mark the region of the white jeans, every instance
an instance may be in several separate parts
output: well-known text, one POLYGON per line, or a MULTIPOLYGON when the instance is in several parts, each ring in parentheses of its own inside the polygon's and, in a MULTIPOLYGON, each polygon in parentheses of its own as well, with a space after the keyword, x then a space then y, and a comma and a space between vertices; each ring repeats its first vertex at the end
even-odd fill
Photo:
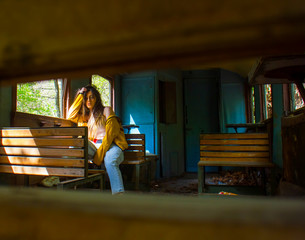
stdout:
MULTIPOLYGON (((111 188, 112 194, 118 194, 116 193, 124 192, 124 187, 121 172, 119 168, 120 163, 122 163, 124 159, 124 155, 123 152, 116 144, 112 143, 110 147, 106 153, 104 159, 104 164, 109 177, 111 188)), ((97 143, 92 143, 94 142, 89 141, 88 152, 89 158, 94 156, 95 153, 102 143, 102 140, 98 140, 97 143)))

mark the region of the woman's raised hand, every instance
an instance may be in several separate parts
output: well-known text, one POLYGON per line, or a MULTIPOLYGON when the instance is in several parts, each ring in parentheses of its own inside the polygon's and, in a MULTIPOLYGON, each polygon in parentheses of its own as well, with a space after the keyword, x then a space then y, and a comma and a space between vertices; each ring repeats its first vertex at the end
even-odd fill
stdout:
POLYGON ((78 93, 83 94, 87 92, 87 88, 83 87, 80 91, 80 92, 78 93))

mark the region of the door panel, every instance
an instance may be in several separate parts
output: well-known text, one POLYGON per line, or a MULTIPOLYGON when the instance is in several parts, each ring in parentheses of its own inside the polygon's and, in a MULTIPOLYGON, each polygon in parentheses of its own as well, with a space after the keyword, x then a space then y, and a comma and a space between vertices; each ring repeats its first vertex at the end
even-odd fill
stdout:
POLYGON ((186 172, 197 172, 197 164, 199 160, 200 156, 199 145, 199 133, 206 133, 219 132, 219 117, 218 106, 219 92, 218 77, 206 77, 200 78, 184 78, 185 114, 185 124, 186 166, 186 172))

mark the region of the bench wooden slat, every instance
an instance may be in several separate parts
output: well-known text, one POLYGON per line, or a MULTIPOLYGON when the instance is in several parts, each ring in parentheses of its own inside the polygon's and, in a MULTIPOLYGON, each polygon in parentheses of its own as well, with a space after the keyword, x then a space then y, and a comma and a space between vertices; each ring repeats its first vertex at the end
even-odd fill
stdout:
POLYGON ((128 149, 124 150, 127 152, 134 151, 145 151, 145 147, 143 146, 128 146, 128 149))
POLYGON ((33 157, 26 157, 6 156, 0 156, 0 163, 3 164, 29 165, 44 166, 50 166, 57 167, 61 166, 70 167, 84 167, 84 159, 72 159, 66 158, 68 159, 62 158, 53 158, 33 157))
POLYGON ((33 137, 54 136, 85 136, 85 129, 83 128, 41 128, 37 129, 29 128, 20 128, 16 129, 16 128, 12 129, 6 128, 4 128, 0 130, 0 136, 3 137, 33 137))
POLYGON ((223 166, 240 167, 273 167, 274 165, 273 163, 269 162, 256 162, 258 161, 253 162, 249 161, 250 162, 244 161, 239 161, 241 162, 235 161, 237 162, 229 161, 224 161, 218 160, 220 161, 200 161, 198 164, 198 166, 223 166))
POLYGON ((133 139, 145 139, 145 134, 125 134, 125 136, 126 140, 133 139))
POLYGON ((200 144, 212 145, 267 145, 269 144, 269 140, 261 139, 258 140, 254 139, 246 139, 242 140, 200 140, 200 144))
MULTIPOLYGON (((127 161, 134 161, 132 160, 139 161, 144 161, 146 160, 142 158, 144 157, 126 157, 125 156, 124 161, 126 160, 127 161)), ((126 165, 126 162, 125 163, 126 165)))
POLYGON ((223 133, 221 134, 202 134, 200 135, 200 139, 237 139, 268 139, 268 134, 266 133, 232 133, 234 134, 227 133, 223 133))
POLYGON ((39 147, 44 146, 69 146, 80 147, 84 147, 84 139, 75 139, 71 138, 67 139, 59 138, 2 138, 0 144, 3 146, 35 146, 39 147))
POLYGON ((144 145, 145 143, 145 141, 144 140, 140 140, 132 139, 133 140, 127 139, 127 143, 130 145, 144 145))
POLYGON ((0 147, 0 154, 10 155, 27 156, 35 156, 54 157, 59 156, 80 157, 84 157, 84 150, 82 149, 70 149, 50 148, 40 148, 28 147, 30 148, 23 147, 25 148, 19 147, 0 147))
POLYGON ((132 155, 129 156, 125 155, 124 158, 124 160, 144 160, 146 159, 142 156, 138 156, 132 155))
POLYGON ((269 157, 254 157, 250 158, 244 157, 239 157, 229 158, 231 157, 223 158, 218 157, 220 158, 215 157, 211 158, 207 157, 200 157, 200 162, 197 164, 202 164, 202 162, 215 162, 213 163, 217 164, 217 162, 243 162, 241 161, 250 162, 270 162, 269 159, 269 157))
POLYGON ((127 133, 129 134, 125 134, 125 138, 128 139, 145 139, 145 134, 137 133, 127 133))
POLYGON ((0 172, 4 173, 21 174, 35 175, 48 176, 56 176, 77 177, 83 177, 85 173, 85 169, 71 168, 64 168, 44 167, 24 166, 1 165, 0 165, 0 172))
POLYGON ((216 152, 201 152, 200 155, 202 157, 221 157, 225 158, 240 157, 269 157, 269 152, 223 152, 220 151, 216 152))
POLYGON ((146 162, 146 161, 142 159, 140 160, 131 160, 125 159, 121 164, 136 165, 141 164, 146 162))
POLYGON ((214 145, 203 145, 205 146, 200 146, 200 150, 203 151, 269 151, 269 146, 265 145, 255 146, 243 145, 245 146, 232 146, 214 145))
POLYGON ((142 157, 144 160, 145 152, 132 151, 132 152, 125 151, 124 154, 124 156, 125 158, 142 157))

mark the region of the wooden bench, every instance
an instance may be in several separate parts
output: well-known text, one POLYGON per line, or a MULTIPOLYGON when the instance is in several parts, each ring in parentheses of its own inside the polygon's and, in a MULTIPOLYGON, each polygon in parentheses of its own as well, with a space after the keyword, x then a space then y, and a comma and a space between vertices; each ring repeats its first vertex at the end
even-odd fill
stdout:
POLYGON ((124 165, 134 165, 135 167, 135 190, 139 190, 140 181, 140 177, 141 167, 147 166, 146 167, 146 172, 147 182, 150 183, 151 177, 151 165, 152 161, 157 159, 157 155, 151 154, 147 155, 146 153, 145 142, 145 134, 125 134, 126 139, 128 143, 128 147, 129 148, 124 151, 124 161, 121 163, 124 165))
POLYGON ((57 189, 63 189, 73 187, 87 183, 87 182, 100 181, 100 189, 103 190, 104 180, 104 170, 88 169, 88 131, 87 127, 71 127, 49 128, 25 128, 13 127, 11 128, 1 128, 0 137, 1 141, 0 150, 0 173, 17 174, 21 174, 26 176, 33 175, 66 177, 69 179, 57 184, 57 189))
POLYGON ((273 164, 270 160, 270 150, 268 134, 266 133, 226 133, 222 134, 200 134, 200 160, 198 163, 198 192, 201 193, 205 190, 205 166, 221 166, 244 167, 260 167, 264 168, 269 167, 273 167, 273 164))

